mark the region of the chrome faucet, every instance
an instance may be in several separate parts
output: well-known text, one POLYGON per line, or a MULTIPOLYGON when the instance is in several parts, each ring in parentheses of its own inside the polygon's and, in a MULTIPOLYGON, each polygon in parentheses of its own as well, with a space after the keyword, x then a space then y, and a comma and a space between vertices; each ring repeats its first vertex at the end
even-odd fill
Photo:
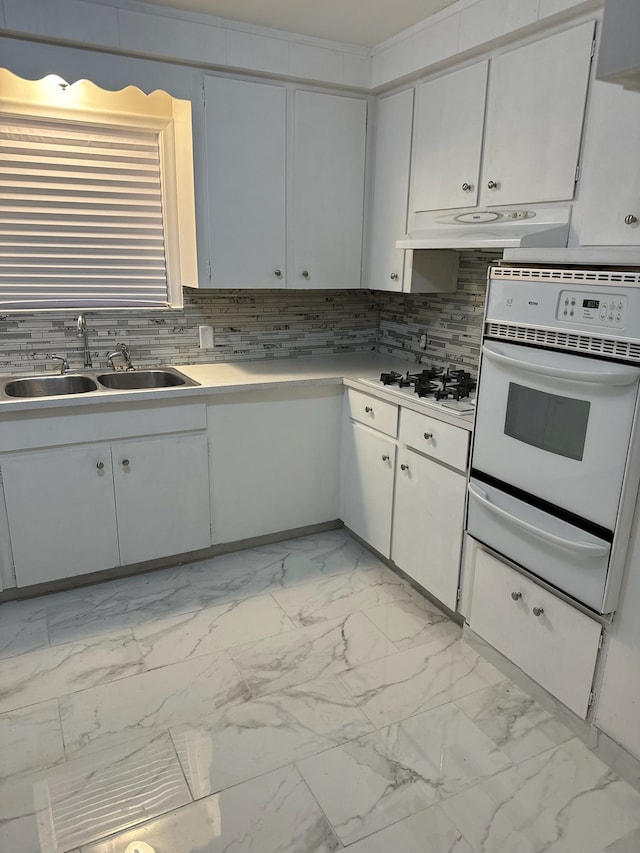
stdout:
POLYGON ((60 372, 63 376, 69 369, 69 364, 66 358, 54 355, 50 355, 49 358, 53 360, 58 360, 61 362, 60 367, 60 372))
POLYGON ((88 368, 92 367, 92 362, 88 342, 88 333, 84 313, 80 313, 77 319, 78 336, 83 339, 84 353, 84 367, 88 368))
POLYGON ((117 356, 121 356, 124 362, 124 370, 131 371, 135 369, 132 363, 131 357, 129 349, 125 343, 118 343, 116 351, 112 352, 107 355, 107 363, 114 371, 116 368, 113 359, 117 356))

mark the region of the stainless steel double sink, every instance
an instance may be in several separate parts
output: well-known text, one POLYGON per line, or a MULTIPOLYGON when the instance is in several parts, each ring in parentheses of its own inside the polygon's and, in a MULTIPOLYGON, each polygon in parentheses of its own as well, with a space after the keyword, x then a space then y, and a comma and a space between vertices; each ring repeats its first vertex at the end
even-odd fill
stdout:
POLYGON ((0 395, 4 398, 34 398, 48 396, 63 396, 113 390, 119 391, 195 386, 200 384, 173 368, 159 368, 112 372, 96 374, 76 373, 67 373, 60 375, 33 376, 16 378, 7 377, 0 380, 0 395))

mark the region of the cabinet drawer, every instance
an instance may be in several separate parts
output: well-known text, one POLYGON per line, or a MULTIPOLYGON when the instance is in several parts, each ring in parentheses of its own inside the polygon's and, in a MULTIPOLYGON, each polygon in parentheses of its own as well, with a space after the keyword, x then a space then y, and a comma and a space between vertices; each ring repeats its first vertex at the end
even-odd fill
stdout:
POLYGON ((479 548, 477 553, 469 624, 474 631, 512 661, 544 688, 582 718, 586 718, 602 626, 479 548))
POLYGON ((468 431, 420 413, 403 408, 400 419, 400 439, 404 444, 454 468, 464 472, 467 466, 469 435, 468 431))
POLYGON ((352 389, 347 390, 347 407, 349 417, 357 421, 372 427, 390 436, 395 438, 397 434, 398 418, 398 406, 352 389))

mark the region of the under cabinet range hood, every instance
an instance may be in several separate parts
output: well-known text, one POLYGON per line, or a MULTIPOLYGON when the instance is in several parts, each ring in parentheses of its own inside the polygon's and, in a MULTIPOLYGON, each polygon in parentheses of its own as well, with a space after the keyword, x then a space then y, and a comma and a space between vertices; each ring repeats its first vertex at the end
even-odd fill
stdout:
POLYGON ((606 0, 603 15, 600 46, 596 70, 596 79, 621 85, 625 88, 640 91, 640 4, 639 0, 606 0))
POLYGON ((457 211, 445 214, 416 213, 415 222, 421 226, 396 242, 396 248, 416 250, 429 249, 493 249, 534 247, 539 248, 566 247, 569 231, 570 207, 564 206, 542 209, 530 209, 518 208, 457 211))

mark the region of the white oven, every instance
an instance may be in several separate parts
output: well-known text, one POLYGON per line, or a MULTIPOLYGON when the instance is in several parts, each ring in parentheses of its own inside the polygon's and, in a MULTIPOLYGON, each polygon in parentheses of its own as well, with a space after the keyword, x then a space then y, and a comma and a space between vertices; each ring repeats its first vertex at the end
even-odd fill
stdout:
POLYGON ((490 272, 468 496, 467 531, 473 537, 599 613, 614 610, 624 555, 623 528, 630 517, 629 498, 621 527, 622 496, 637 489, 637 473, 630 466, 636 429, 640 372, 640 274, 585 270, 558 270, 499 267, 490 272))

